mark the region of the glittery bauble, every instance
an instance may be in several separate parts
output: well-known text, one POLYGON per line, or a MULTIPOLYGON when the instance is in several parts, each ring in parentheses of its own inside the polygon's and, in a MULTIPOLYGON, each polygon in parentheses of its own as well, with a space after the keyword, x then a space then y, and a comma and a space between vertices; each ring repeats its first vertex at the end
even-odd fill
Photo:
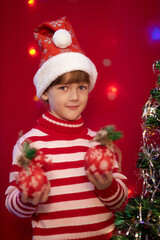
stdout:
POLYGON ((155 104, 157 103, 155 102, 150 98, 146 103, 144 108, 143 115, 142 116, 145 121, 148 117, 154 117, 156 112, 156 108, 160 105, 155 104))
MULTIPOLYGON (((149 222, 141 221, 137 224, 137 228, 140 233, 140 230, 143 237, 146 236, 146 234, 148 234, 151 227, 149 222)), ((141 238, 143 239, 145 238, 141 238)))
POLYGON ((156 129, 148 128, 147 127, 145 135, 147 143, 147 145, 153 147, 153 148, 160 147, 160 129, 158 129, 154 128, 156 129))

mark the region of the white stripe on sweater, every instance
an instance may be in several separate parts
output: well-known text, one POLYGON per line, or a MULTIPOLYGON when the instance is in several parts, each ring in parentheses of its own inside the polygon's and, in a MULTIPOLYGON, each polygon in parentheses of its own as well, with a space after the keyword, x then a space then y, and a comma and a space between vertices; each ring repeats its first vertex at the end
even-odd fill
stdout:
POLYGON ((13 172, 11 172, 9 178, 9 182, 11 182, 15 180, 17 175, 18 175, 19 172, 17 171, 13 172))
POLYGON ((32 137, 37 136, 35 137, 40 136, 45 136, 49 135, 37 129, 33 128, 32 129, 21 137, 18 141, 20 143, 22 143, 25 139, 29 137, 32 137))
POLYGON ((90 135, 88 136, 94 137, 96 134, 96 132, 90 129, 88 129, 88 131, 87 135, 90 135))
POLYGON ((118 179, 116 179, 117 183, 118 181, 119 183, 123 188, 125 197, 129 196, 128 195, 128 188, 127 187, 122 180, 118 179))
POLYGON ((58 121, 56 121, 47 117, 47 115, 46 117, 44 113, 42 116, 42 117, 47 120, 47 121, 57 125, 66 127, 77 128, 81 127, 84 123, 83 122, 79 124, 67 124, 69 123, 65 124, 67 123, 62 123, 58 121))
POLYGON ((123 174, 116 172, 118 173, 113 173, 113 177, 116 179, 127 179, 126 176, 123 175, 123 174))
POLYGON ((82 168, 74 168, 59 170, 55 170, 46 172, 47 177, 49 180, 56 179, 61 179, 73 177, 82 176, 86 175, 85 172, 84 167, 80 167, 82 168))
POLYGON ((46 158, 47 156, 48 160, 52 160, 55 163, 68 162, 72 162, 80 160, 83 160, 84 158, 84 154, 85 156, 86 152, 77 152, 79 153, 75 153, 61 154, 46 154, 46 158))
POLYGON ((16 189, 18 188, 14 186, 9 186, 6 190, 5 195, 6 193, 6 195, 10 193, 16 189))
POLYGON ((112 218, 113 214, 111 212, 109 213, 104 213, 87 216, 82 216, 66 218, 55 219, 47 220, 43 220, 38 223, 35 221, 33 221, 33 227, 44 228, 50 228, 63 227, 74 226, 78 226, 92 224, 102 222, 112 218))
POLYGON ((85 183, 75 184, 70 185, 62 186, 55 187, 55 186, 51 188, 49 195, 49 196, 53 196, 67 194, 77 193, 90 191, 94 190, 94 189, 93 185, 89 182, 85 183))
POLYGON ((77 210, 78 212, 78 209, 85 209, 93 207, 100 207, 105 205, 99 199, 95 197, 95 198, 86 199, 82 200, 76 200, 62 202, 54 203, 49 203, 41 205, 39 205, 39 209, 38 207, 37 213, 45 213, 61 211, 73 210, 77 210))
POLYGON ((76 146, 81 146, 81 147, 85 146, 88 147, 89 145, 89 141, 87 139, 83 139, 79 138, 80 139, 72 140, 67 140, 63 141, 65 140, 45 141, 36 141, 30 144, 31 146, 36 148, 38 149, 43 147, 44 148, 50 148, 52 149, 57 148, 55 149, 59 148, 63 148, 70 147, 72 148, 76 146))

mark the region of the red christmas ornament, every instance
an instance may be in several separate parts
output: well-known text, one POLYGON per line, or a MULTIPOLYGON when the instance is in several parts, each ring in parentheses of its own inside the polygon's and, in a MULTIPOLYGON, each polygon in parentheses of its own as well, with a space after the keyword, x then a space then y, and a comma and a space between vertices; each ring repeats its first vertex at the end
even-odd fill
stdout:
POLYGON ((28 195, 29 197, 33 197, 35 193, 36 193, 42 190, 45 184, 47 184, 48 180, 44 172, 41 168, 34 164, 30 164, 28 167, 28 169, 22 168, 22 169, 19 173, 17 179, 17 184, 20 191, 25 191, 28 195))
POLYGON ((18 160, 18 164, 21 168, 16 180, 17 184, 18 187, 21 192, 24 191, 28 194, 29 197, 34 197, 34 194, 41 191, 43 188, 48 182, 47 175, 46 177, 45 173, 41 167, 46 165, 47 163, 48 165, 48 161, 46 161, 46 158, 42 151, 30 147, 30 143, 29 141, 25 141, 22 146, 22 153, 18 160))
POLYGON ((91 172, 92 173, 98 172, 98 173, 102 174, 107 171, 111 171, 113 167, 113 163, 115 159, 116 161, 116 152, 118 155, 120 159, 120 151, 117 151, 118 148, 112 142, 118 139, 122 136, 121 132, 116 132, 114 126, 108 126, 104 128, 103 128, 99 131, 98 131, 96 136, 93 138, 93 142, 94 141, 100 142, 100 145, 97 145, 88 149, 87 153, 86 153, 84 158, 85 162, 85 168, 91 172))
POLYGON ((108 148, 104 147, 103 147, 100 145, 92 147, 90 147, 85 156, 85 163, 86 169, 88 169, 93 173, 98 172, 102 174, 107 171, 111 171, 112 170, 113 160, 114 160, 116 156, 114 151, 108 148))

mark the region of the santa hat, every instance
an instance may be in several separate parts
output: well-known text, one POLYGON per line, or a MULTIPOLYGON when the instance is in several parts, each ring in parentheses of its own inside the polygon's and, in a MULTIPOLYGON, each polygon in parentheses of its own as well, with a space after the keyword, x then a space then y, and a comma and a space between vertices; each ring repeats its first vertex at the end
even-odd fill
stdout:
POLYGON ((76 70, 80 70, 84 71, 88 73, 90 78, 90 91, 92 90, 95 84, 97 77, 97 71, 95 66, 92 61, 88 58, 80 47, 71 25, 66 17, 64 17, 56 21, 45 22, 35 29, 34 35, 37 42, 42 51, 41 62, 39 68, 34 77, 34 83, 37 92, 37 96, 40 97, 47 88, 56 78, 65 73, 76 70))

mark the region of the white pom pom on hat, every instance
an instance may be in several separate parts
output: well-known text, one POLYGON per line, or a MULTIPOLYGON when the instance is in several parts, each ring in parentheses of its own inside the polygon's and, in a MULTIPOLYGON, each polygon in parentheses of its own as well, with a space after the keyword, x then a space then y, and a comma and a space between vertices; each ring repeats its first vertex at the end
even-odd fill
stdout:
POLYGON ((56 46, 60 48, 66 48, 70 46, 72 42, 71 34, 66 30, 64 29, 60 29, 56 31, 53 36, 53 41, 56 46))
POLYGON ((94 64, 85 54, 81 48, 76 37, 72 26, 66 17, 64 17, 58 20, 43 23, 36 28, 34 34, 36 40, 42 52, 41 62, 39 68, 34 77, 34 84, 36 88, 37 93, 37 97, 41 97, 44 92, 51 83, 56 80, 56 78, 65 73, 77 70, 80 70, 88 73, 90 81, 90 91, 92 90, 95 84, 97 77, 97 70, 94 64))

